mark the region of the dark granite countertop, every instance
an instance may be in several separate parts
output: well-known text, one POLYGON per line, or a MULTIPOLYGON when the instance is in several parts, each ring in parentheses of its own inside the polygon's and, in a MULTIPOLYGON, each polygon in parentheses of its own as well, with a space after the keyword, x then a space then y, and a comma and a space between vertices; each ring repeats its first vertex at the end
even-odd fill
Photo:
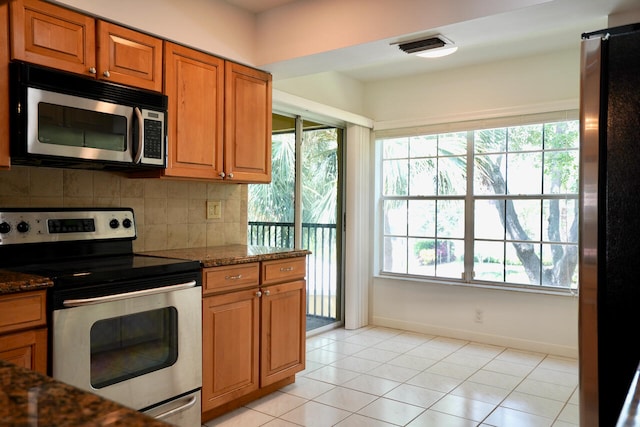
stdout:
POLYGON ((0 269, 0 295, 5 294, 30 291, 44 289, 53 286, 53 282, 49 278, 35 275, 21 273, 0 269))
POLYGON ((153 427, 166 427, 170 425, 149 417, 139 412, 93 394, 89 393, 30 370, 0 360, 0 425, 9 427, 36 426, 76 427, 121 426, 134 427, 138 426, 153 427))
POLYGON ((143 252, 140 254, 147 255, 152 255, 199 261, 203 267, 211 267, 281 259, 295 257, 305 256, 311 253, 309 250, 302 249, 279 248, 260 246, 238 245, 228 245, 224 246, 218 246, 194 248, 177 249, 143 252))

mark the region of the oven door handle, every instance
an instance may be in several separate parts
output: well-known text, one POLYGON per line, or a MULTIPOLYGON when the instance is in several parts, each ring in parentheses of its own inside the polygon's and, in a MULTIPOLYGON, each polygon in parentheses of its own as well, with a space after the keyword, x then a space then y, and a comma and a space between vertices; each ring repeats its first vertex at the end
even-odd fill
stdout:
POLYGON ((192 396, 185 404, 173 409, 167 411, 158 415, 156 415, 152 416, 156 419, 162 419, 183 411, 188 409, 196 404, 197 400, 197 396, 192 396))
POLYGON ((146 296, 191 288, 196 286, 196 281, 193 280, 185 283, 156 288, 148 289, 124 293, 84 299, 71 299, 62 301, 65 307, 76 307, 101 303, 121 300, 135 297, 146 296))

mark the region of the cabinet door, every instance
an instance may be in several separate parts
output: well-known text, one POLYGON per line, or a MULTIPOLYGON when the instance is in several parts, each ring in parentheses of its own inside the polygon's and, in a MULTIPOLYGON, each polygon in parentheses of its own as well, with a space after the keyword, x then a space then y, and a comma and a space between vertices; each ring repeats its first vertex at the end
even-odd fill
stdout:
POLYGON ((231 62, 227 62, 225 72, 225 167, 226 179, 243 182, 266 183, 271 182, 271 142, 272 120, 272 78, 270 74, 231 62))
POLYGON ((203 361, 202 412, 207 411, 258 389, 259 385, 259 325, 260 307, 256 289, 241 291, 203 298, 203 361))
POLYGON ((98 44, 97 48, 98 54, 98 78, 117 83, 134 86, 158 92, 162 92, 162 51, 163 43, 161 39, 110 23, 98 20, 97 24, 98 44))
POLYGON ((22 292, 0 295, 0 334, 29 329, 33 329, 46 326, 46 290, 38 290, 40 291, 22 292))
POLYGON ((305 368, 305 349, 306 327, 305 304, 306 282, 302 280, 262 288, 261 341, 261 386, 263 387, 293 375, 305 368))
POLYGON ((42 65, 62 70, 90 76, 95 75, 95 20, 91 17, 39 0, 11 0, 11 15, 12 23, 11 28, 12 58, 42 65))
POLYGON ((9 126, 9 73, 8 69, 9 61, 9 9, 8 2, 4 1, 0 1, 0 169, 8 169, 10 165, 9 126))
POLYGON ((23 367, 39 372, 46 375, 47 367, 47 328, 40 328, 6 335, 0 335, 0 359, 8 361, 17 365, 23 367))
POLYGON ((165 42, 165 92, 169 98, 168 121, 168 157, 165 175, 169 176, 212 179, 222 179, 223 157, 222 143, 223 133, 224 85, 224 60, 173 43, 165 42))

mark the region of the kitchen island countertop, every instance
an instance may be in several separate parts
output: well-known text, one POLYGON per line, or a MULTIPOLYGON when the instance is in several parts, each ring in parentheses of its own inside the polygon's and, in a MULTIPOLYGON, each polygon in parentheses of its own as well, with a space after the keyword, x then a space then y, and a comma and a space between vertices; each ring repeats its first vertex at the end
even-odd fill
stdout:
POLYGON ((141 255, 150 255, 192 260, 199 261, 203 268, 271 260, 305 256, 311 253, 309 250, 303 249, 278 248, 262 246, 241 245, 227 245, 223 246, 215 246, 194 248, 176 249, 142 252, 141 255))
POLYGON ((0 270, 0 295, 18 292, 24 292, 44 289, 53 286, 53 282, 48 278, 35 275, 22 273, 1 269, 0 270))
POLYGON ((95 427, 108 425, 134 427, 140 426, 151 427, 169 427, 166 423, 158 421, 139 412, 93 394, 81 390, 33 371, 19 367, 8 362, 0 360, 0 418, 2 426, 72 426, 95 427))

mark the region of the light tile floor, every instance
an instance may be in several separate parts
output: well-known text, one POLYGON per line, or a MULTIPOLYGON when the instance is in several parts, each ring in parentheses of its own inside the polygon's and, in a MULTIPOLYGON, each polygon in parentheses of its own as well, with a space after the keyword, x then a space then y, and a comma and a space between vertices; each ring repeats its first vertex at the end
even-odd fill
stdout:
POLYGON ((578 426, 578 363, 574 359, 386 328, 370 327, 356 330, 335 329, 307 339, 306 370, 298 374, 295 383, 235 411, 208 422, 205 426, 274 427, 299 426, 380 427, 384 426, 437 427, 561 427, 578 426))

